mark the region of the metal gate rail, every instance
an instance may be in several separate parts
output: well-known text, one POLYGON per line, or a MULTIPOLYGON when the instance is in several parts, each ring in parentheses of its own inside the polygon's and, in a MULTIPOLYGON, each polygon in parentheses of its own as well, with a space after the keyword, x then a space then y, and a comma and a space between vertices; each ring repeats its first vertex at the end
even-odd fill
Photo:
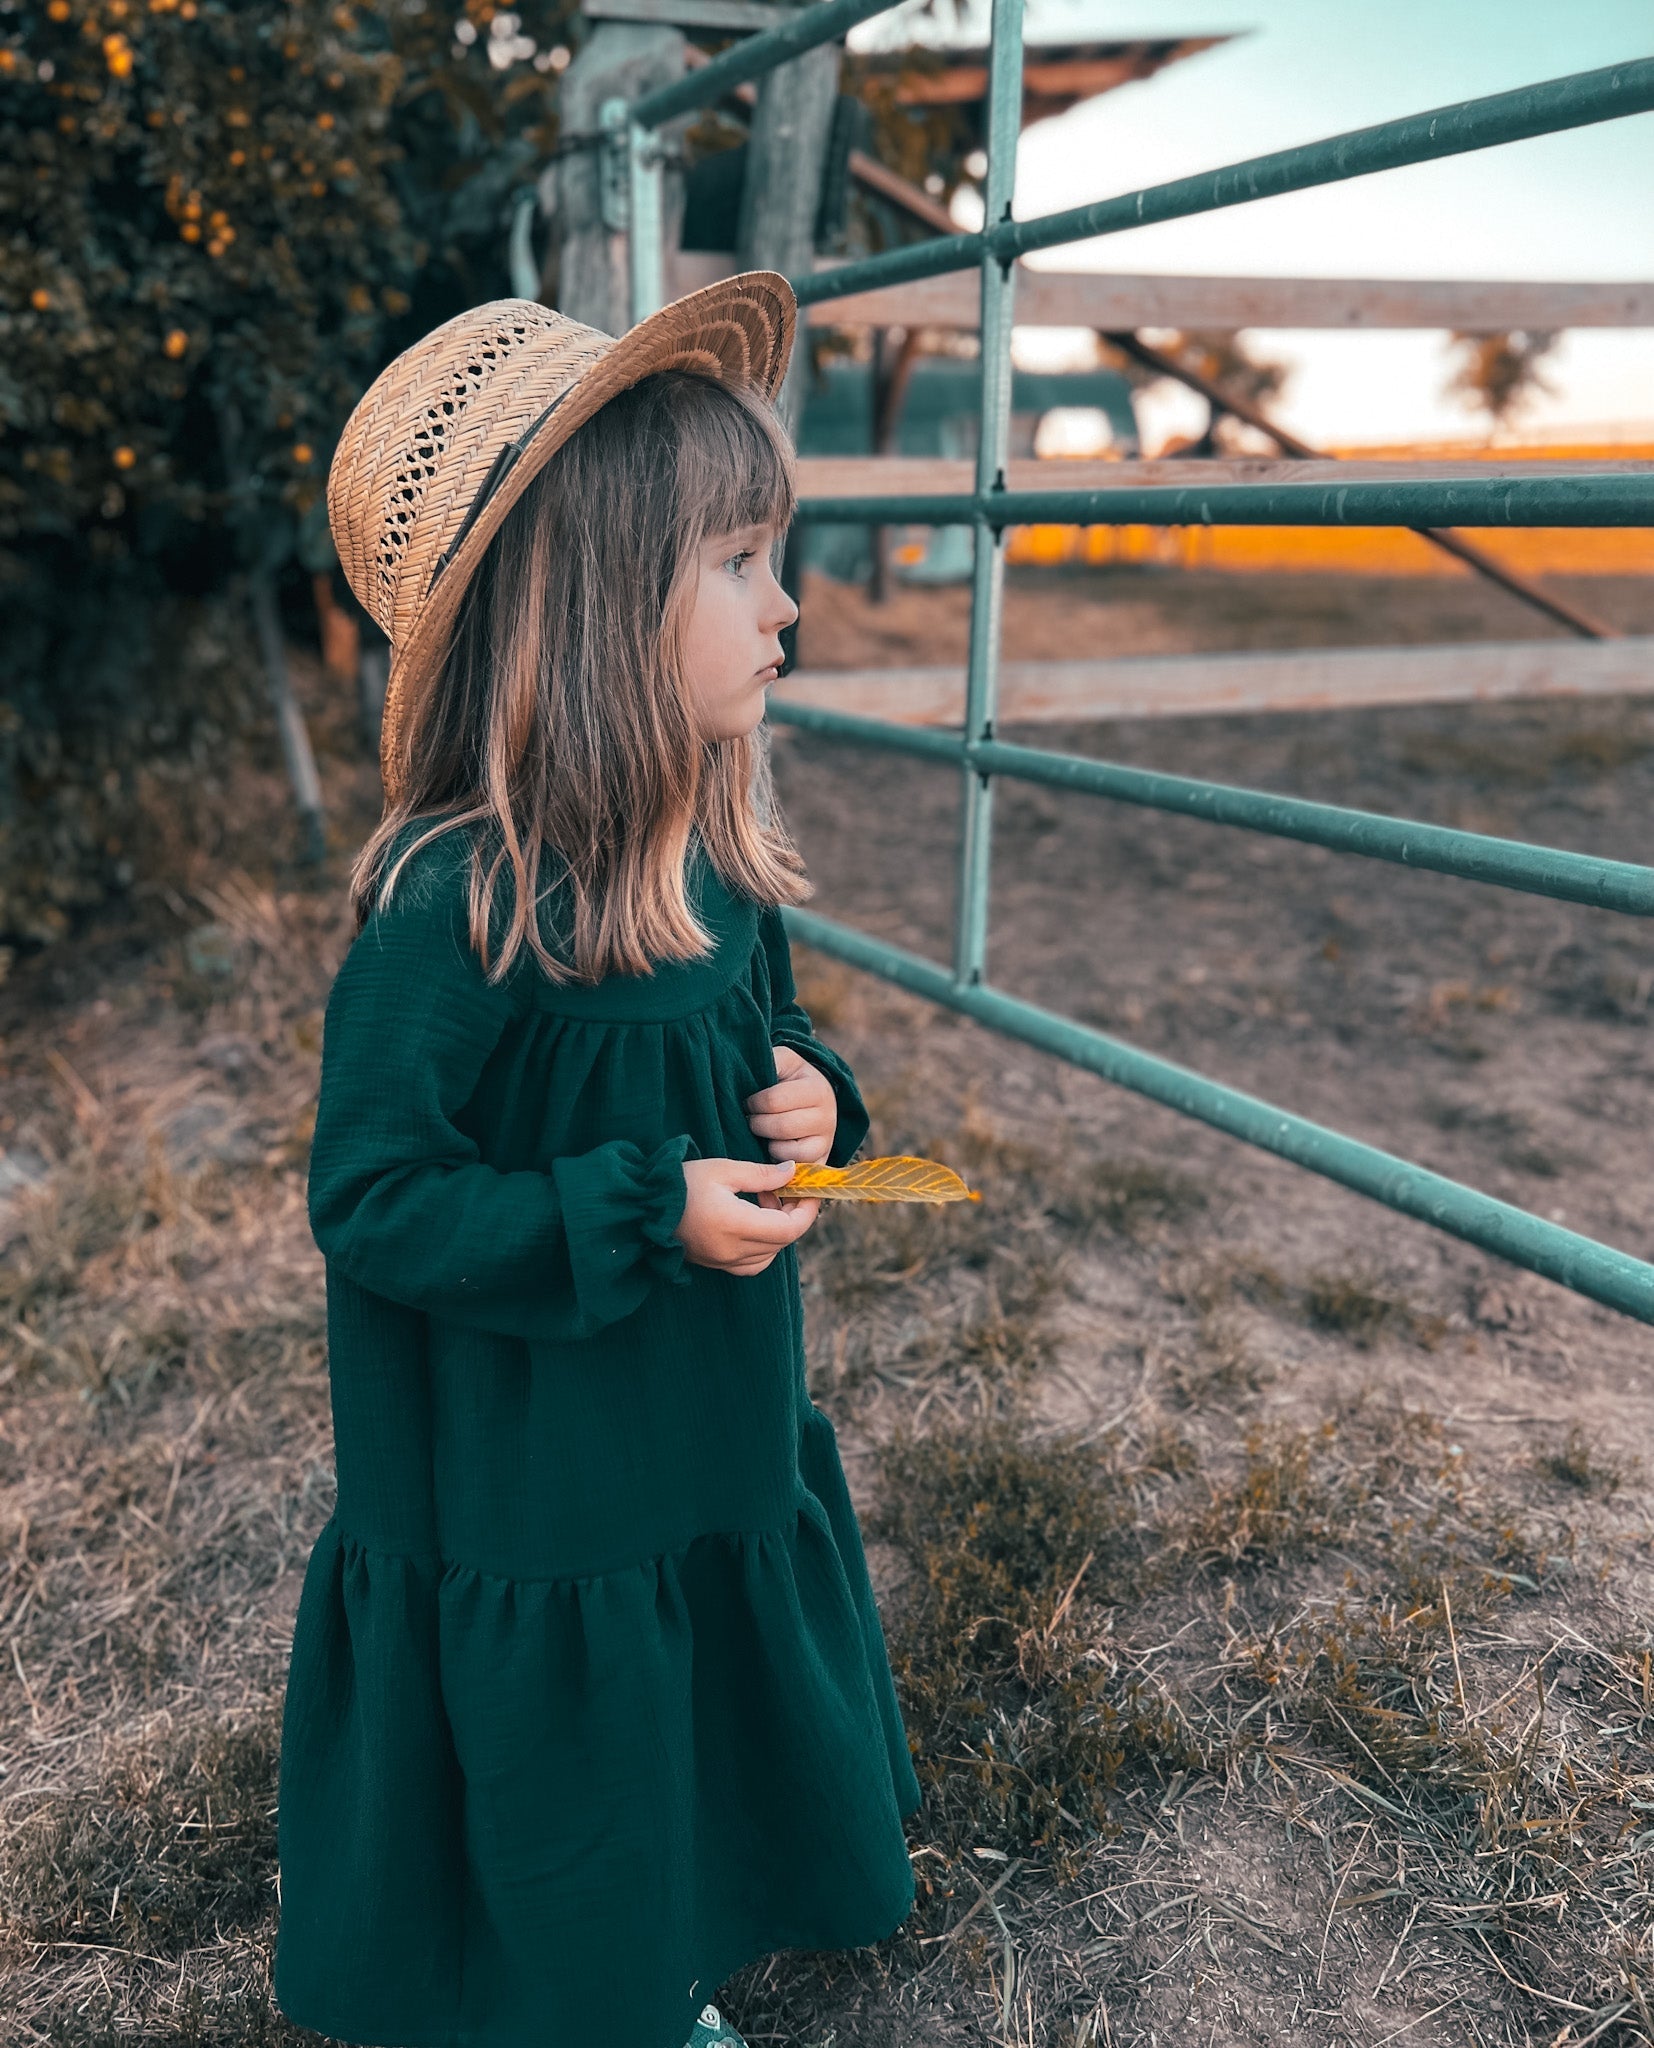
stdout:
MULTIPOLYGON (((1005 488, 1010 406, 1010 344, 1017 258, 1041 249, 1654 109, 1654 59, 1641 59, 1420 114, 1024 222, 1012 218, 1015 155, 1022 110, 1022 0, 993 0, 984 227, 792 280, 802 305, 976 266, 981 274, 981 424, 973 492, 804 501, 799 516, 821 520, 972 525, 975 538, 963 732, 924 731, 799 705, 772 703, 772 719, 843 741, 954 763, 963 771, 959 873, 952 970, 832 920, 789 907, 785 921, 795 938, 1629 1314, 1654 1323, 1654 1265, 991 987, 985 981, 994 782, 1013 777, 1627 914, 1654 915, 1654 869, 1314 802, 997 742, 995 735, 1005 529, 1014 524, 1255 524, 1443 526, 1617 526, 1654 524, 1654 474, 1581 471, 1527 478, 1282 481, 1011 492, 1005 488)), ((604 108, 612 175, 628 194, 633 319, 653 311, 665 296, 658 127, 895 4, 895 0, 817 0, 781 28, 753 38, 664 89, 604 108)))

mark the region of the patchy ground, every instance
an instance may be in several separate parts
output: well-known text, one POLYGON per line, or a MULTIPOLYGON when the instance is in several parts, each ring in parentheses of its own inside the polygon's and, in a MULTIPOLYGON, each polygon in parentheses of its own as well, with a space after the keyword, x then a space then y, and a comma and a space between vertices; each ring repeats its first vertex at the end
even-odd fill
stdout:
MULTIPOLYGON (((1654 1364, 1645 1329, 1021 1047, 801 952, 804 999, 865 1081, 879 1145, 949 1157, 985 1192, 979 1210, 829 1214, 806 1247, 814 1391, 841 1429, 928 1798, 909 1828, 921 1901, 899 1936, 853 1956, 784 1956, 741 1972, 723 1998, 757 2048, 909 2048, 909 2044, 1564 2044, 1653 2042, 1654 1664, 1647 1473, 1654 1442, 1654 1364)), ((323 877, 270 858, 290 844, 276 744, 211 790, 159 789, 135 899, 0 985, 0 1764, 0 2040, 70 2044, 298 2042, 268 2003, 279 1707, 299 1576, 332 1495, 320 1261, 304 1223, 303 1174, 325 992, 344 945, 343 869, 377 809, 377 781, 342 702, 304 672, 338 848, 323 877)), ((1632 921, 1009 784, 999 794, 991 975, 1001 985, 1633 1250, 1646 1245, 1654 944, 1632 921)), ((1646 861, 1654 783, 1654 707, 1619 701, 1040 730, 1039 742, 1646 861)), ((1105 575, 1021 578, 1008 605, 1012 652, 1524 635, 1524 616, 1476 586, 1105 575)), ((945 956, 957 787, 952 774, 784 736, 777 777, 828 913, 945 956)), ((809 593, 802 652, 812 664, 942 657, 963 645, 960 592, 904 593, 883 614, 821 587, 809 593)), ((1628 626, 1654 627, 1648 594, 1593 583, 1589 599, 1628 626)))

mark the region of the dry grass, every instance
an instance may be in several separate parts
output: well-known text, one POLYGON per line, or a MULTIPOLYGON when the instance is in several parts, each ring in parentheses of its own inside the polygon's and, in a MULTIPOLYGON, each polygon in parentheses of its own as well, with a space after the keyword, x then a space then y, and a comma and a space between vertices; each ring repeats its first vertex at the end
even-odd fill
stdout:
POLYGON ((1540 1452, 1536 1460, 1541 1472, 1586 1494, 1609 1495, 1617 1493, 1633 1473, 1634 1461, 1612 1457, 1601 1450, 1578 1424, 1573 1423, 1560 1443, 1540 1452))
POLYGON ((115 1758, 95 1788, 86 1787, 34 1811, 12 1842, 7 1875, 7 1913, 18 1939, 47 1946, 100 1945, 170 1957, 189 1951, 209 1936, 260 1930, 270 1912, 279 1722, 268 1711, 243 1728, 197 1727, 159 1749, 138 1749, 115 1758))
MULTIPOLYGON (((1648 1813, 1654 1812, 1654 1688, 1649 1644, 1592 1628, 1593 1514, 1628 1475, 1576 1429, 1524 1467, 1479 1472, 1427 1413, 1360 1401, 1309 1426, 1225 1421, 1198 1441, 1154 1414, 1095 1436, 1039 1428, 1027 1400, 1057 1346, 1066 1261, 1097 1227, 1151 1264, 1168 1248, 1070 1199, 1097 1174, 1084 1162, 1019 1155, 968 1110, 938 1146, 995 1186, 985 1220, 915 1211, 887 1241, 824 1232, 809 1261, 818 1336, 871 1323, 888 1341, 829 1391, 841 1414, 886 1403, 871 1533, 904 1568, 886 1603, 892 1653, 927 1795, 913 1838, 920 1902, 897 1938, 853 1957, 782 1956, 744 1972, 728 1993, 754 2043, 996 2039, 1031 2044, 1297 2038, 1276 1982, 1319 1983, 1325 2040, 1373 2041, 1427 2012, 1477 2042, 1649 2039, 1648 1813)), ((319 1321, 272 1314, 257 1280, 273 1201, 295 1200, 291 1169, 173 1171, 152 1144, 135 1156, 104 1135, 72 1147, 4 1270, 6 1632, 19 1685, 7 1690, 0 1931, 9 1978, 7 2039, 58 2044, 299 2042, 268 2001, 277 1721, 292 1578, 325 1512, 325 1389, 319 1321)), ((1184 1297, 1206 1321, 1227 1301, 1299 1316, 1324 1283, 1288 1281, 1259 1258, 1184 1251, 1184 1297)), ((1406 1322, 1365 1309, 1322 1317, 1331 1340, 1414 1341, 1406 1322)))
POLYGON ((331 1506, 332 1480, 320 1267, 304 1220, 303 1177, 315 1085, 319 1008, 341 937, 331 897, 282 886, 262 863, 275 779, 251 772, 220 800, 156 804, 148 889, 129 910, 37 966, 29 1011, 18 974, 8 988, 5 1142, 46 1159, 51 1177, 14 1212, 18 1232, 0 1254, 0 1841, 0 2039, 81 2048, 118 2042, 285 2043, 302 2038, 269 2005, 277 1738, 293 1604, 306 1555, 331 1506))
POLYGON ((1594 776, 1639 760, 1654 747, 1645 706, 1632 706, 1620 719, 1583 726, 1572 720, 1567 729, 1559 730, 1542 716, 1531 721, 1529 730, 1510 734, 1498 743, 1437 733, 1408 742, 1401 751, 1401 764, 1412 774, 1537 787, 1560 774, 1594 776))
POLYGON ((1302 1292, 1303 1311, 1316 1328, 1342 1335, 1363 1348, 1369 1348, 1385 1331, 1401 1332, 1426 1349, 1436 1349, 1446 1331, 1443 1317, 1421 1310, 1385 1289, 1382 1281, 1366 1271, 1332 1270, 1309 1274, 1302 1292))
POLYGON ((0 1966, 8 1972, 6 2039, 75 2043, 140 2038, 212 2041, 253 2039, 265 2005, 274 1882, 275 1765, 288 1619, 298 1574, 330 1503, 323 1331, 318 1298, 278 1299, 277 1242, 303 1224, 297 1179, 249 1169, 175 1173, 152 1144, 143 1165, 101 1140, 70 1149, 0 1273, 0 1369, 7 1395, 0 1496, 0 1594, 10 1683, 0 1689, 0 1966))
MULTIPOLYGON (((1416 1277, 1300 1244, 1142 1148, 1004 1111, 995 1078, 956 1092, 939 1062, 903 1076, 899 1036, 877 1047, 874 1144, 947 1158, 986 1191, 980 1206, 826 1216, 805 1247, 813 1393, 837 1421, 859 1492, 927 1802, 910 1826, 918 1909, 892 1941, 851 1955, 782 1955, 743 1971, 724 1996, 755 2048, 887 2048, 991 2042, 1023 2048, 1360 2048, 1654 2044, 1654 1635, 1637 1591, 1649 1552, 1639 1466, 1604 1431, 1556 1420, 1491 1447, 1397 1385, 1544 1339, 1546 1300, 1480 1296, 1473 1329, 1416 1277), (1078 1379, 1097 1398, 1062 1421, 1061 1389, 1078 1379)), ((210 826, 169 823, 168 880, 118 950, 64 959, 65 989, 27 1018, 8 988, 6 1143, 37 1146, 55 1170, 0 1263, 0 2037, 33 2048, 295 2048, 308 2039, 270 2006, 276 1738, 298 1578, 332 1497, 321 1273, 302 1210, 320 1005, 343 938, 336 896, 288 887, 260 863, 270 778, 210 826), (190 1162, 172 1112, 200 1110, 205 1072, 239 1142, 190 1162), (227 976, 181 940, 205 921, 230 931, 227 976)), ((800 957, 801 991, 824 1029, 854 1035, 865 997, 843 971, 800 957)), ((366 804, 371 766, 327 747, 323 763, 366 804)), ((1511 1147, 1530 1134, 1466 1116, 1440 1127, 1511 1147)))
POLYGON ((998 1138, 969 1099, 954 1131, 920 1130, 900 1092, 881 1100, 876 1142, 929 1142, 993 1190, 980 1216, 927 1219, 908 1233, 822 1232, 807 1254, 818 1357, 854 1347, 890 1270, 924 1297, 917 1321, 932 1331, 977 1291, 1003 1245, 1036 1246, 1047 1281, 1024 1302, 1018 1356, 1060 1356, 1065 1273, 1099 1220, 1191 1321, 1157 1359, 1163 1391, 1204 1418, 1197 1438, 1150 1405, 1121 1428, 1052 1432, 1033 1412, 1041 1375, 987 1365, 956 1340, 927 1350, 893 1318, 859 1378, 821 1374, 828 1404, 877 1419, 877 1510, 869 1529, 897 1562, 885 1603, 894 1665, 927 1799, 915 1826, 919 1903, 906 1929, 836 1982, 826 2010, 851 2016, 842 2038, 825 2032, 818 1966, 784 1959, 742 1975, 733 1996, 756 2041, 980 2039, 1068 2048, 1101 2041, 1634 2043, 1654 2039, 1654 1678, 1650 1639, 1605 1592, 1616 1568, 1610 1527, 1585 1509, 1617 1498, 1630 1473, 1577 1428, 1531 1458, 1473 1461, 1438 1415, 1377 1395, 1355 1395, 1311 1422, 1245 1420, 1241 1411, 1271 1373, 1256 1328, 1297 1327, 1346 1352, 1435 1353, 1450 1321, 1363 1265, 1316 1267, 1295 1277, 1249 1248, 1184 1241, 1204 1215, 1198 1200, 1159 1209, 1151 1241, 1136 1242, 1127 1218, 1077 1206, 1075 1186, 1122 1183, 1119 1165, 998 1138))
MULTIPOLYGON (((877 1528, 912 1567, 890 1621, 895 1666, 926 1789, 918 1908, 866 1987, 921 2019, 943 1970, 978 2001, 987 2038, 1046 2044, 1171 2039, 1378 2041, 1423 2014, 1454 2013, 1437 2038, 1496 2042, 1648 2039, 1651 1968, 1647 1813, 1654 1812, 1654 1689, 1647 1645, 1582 1630, 1580 1533, 1549 1496, 1520 1497, 1506 1475, 1477 1475, 1427 1414, 1361 1406, 1311 1429, 1254 1430, 1215 1467, 1180 1439, 1034 1440, 1007 1418, 886 1445, 880 1459, 888 1504, 877 1528), (1313 1981, 1321 2031, 1291 2024, 1313 1981), (1237 1889, 1229 1865, 1244 1838, 1251 1886, 1237 1889), (1275 2001, 1278 1976, 1301 1995, 1275 2001)), ((774 1981, 741 1987, 776 2039, 795 2039, 810 1980, 774 1981)))

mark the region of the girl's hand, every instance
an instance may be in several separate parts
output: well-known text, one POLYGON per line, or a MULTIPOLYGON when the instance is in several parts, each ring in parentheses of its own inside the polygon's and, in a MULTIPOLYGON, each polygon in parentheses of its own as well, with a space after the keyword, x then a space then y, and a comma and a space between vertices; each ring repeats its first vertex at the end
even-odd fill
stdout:
POLYGON ((716 1158, 683 1161, 683 1171, 689 1195, 676 1232, 690 1262, 745 1277, 762 1272, 784 1246, 795 1243, 815 1221, 820 1205, 818 1199, 782 1204, 773 1191, 791 1177, 792 1165, 716 1158), (743 1192, 757 1193, 760 1207, 738 1199, 743 1192))
POLYGON ((832 1086, 820 1069, 790 1046, 773 1047, 778 1083, 747 1097, 744 1105, 753 1134, 767 1142, 772 1159, 821 1164, 827 1160, 836 1133, 837 1105, 832 1086))

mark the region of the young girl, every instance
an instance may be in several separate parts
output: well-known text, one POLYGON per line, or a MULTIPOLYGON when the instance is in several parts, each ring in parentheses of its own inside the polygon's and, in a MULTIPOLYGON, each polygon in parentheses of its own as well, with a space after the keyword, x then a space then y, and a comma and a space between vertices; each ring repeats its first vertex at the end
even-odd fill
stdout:
POLYGON ((530 302, 500 301, 447 322, 384 371, 349 422, 329 478, 329 513, 350 583, 392 642, 383 745, 386 810, 351 876, 358 931, 328 999, 308 1212, 325 1260, 338 1505, 309 1558, 294 1636, 280 1760, 278 2003, 301 2026, 390 2048, 740 2048, 709 1999, 737 1967, 775 1949, 862 1946, 892 1932, 914 1896, 901 1820, 920 1800, 832 1426, 807 1393, 795 1249, 818 1207, 776 1197, 795 1160, 849 1161, 868 1128, 854 1080, 797 1003, 779 906, 810 890, 770 798, 760 724, 793 607, 771 569, 793 502, 789 451, 770 408, 793 339, 793 297, 782 278, 755 272, 691 295, 615 341, 530 302))

